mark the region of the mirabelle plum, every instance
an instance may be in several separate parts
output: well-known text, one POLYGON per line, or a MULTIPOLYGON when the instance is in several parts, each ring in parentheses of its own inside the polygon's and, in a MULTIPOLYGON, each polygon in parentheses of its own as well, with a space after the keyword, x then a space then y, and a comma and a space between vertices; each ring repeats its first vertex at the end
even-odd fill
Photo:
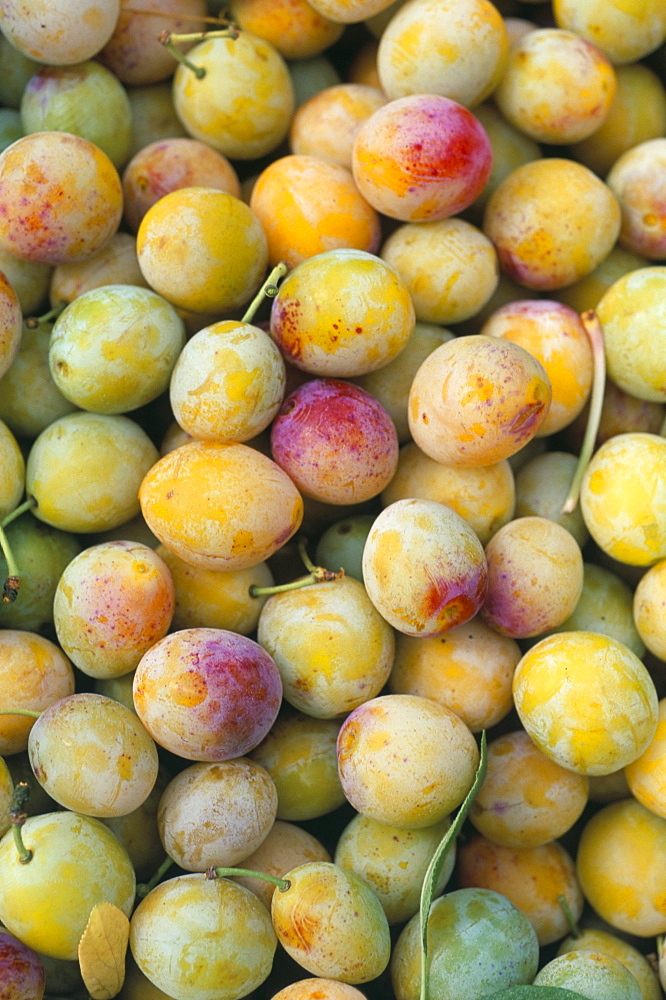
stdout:
POLYGON ((555 292, 556 297, 579 313, 596 308, 603 295, 619 278, 629 272, 648 265, 647 259, 616 245, 599 265, 585 277, 555 292))
POLYGON ((4 758, 0 757, 0 838, 11 828, 10 808, 14 787, 12 776, 6 763, 4 758))
POLYGON ((11 283, 2 271, 0 271, 0 379, 9 370, 20 348, 23 327, 22 320, 22 311, 18 296, 11 283))
POLYGON ((125 219, 132 232, 136 232, 145 214, 160 198, 174 190, 197 186, 221 190, 240 198, 240 184, 236 171, 226 157, 206 144, 194 139, 177 136, 150 143, 134 154, 122 173, 125 219))
POLYGON ((579 936, 569 936, 560 945, 557 954, 562 955, 572 951, 590 951, 617 959, 632 973, 641 988, 642 1000, 662 1000, 656 974, 652 969, 646 957, 635 947, 619 936, 594 927, 583 927, 579 936))
POLYGON ((570 150, 572 157, 596 172, 600 177, 605 177, 617 159, 628 150, 643 142, 663 136, 666 132, 666 89, 656 73, 641 62, 615 67, 616 87, 614 99, 602 124, 590 137, 571 145, 570 150))
POLYGON ((222 628, 249 636, 256 628, 260 613, 267 597, 252 597, 249 590, 252 586, 269 587, 274 584, 273 575, 266 562, 262 562, 250 568, 226 572, 191 566, 160 543, 155 551, 166 564, 172 577, 175 593, 175 604, 172 627, 177 630, 185 628, 200 627, 222 628))
POLYGON ((479 756, 475 740, 466 724, 450 710, 429 698, 405 694, 388 694, 369 700, 350 713, 342 724, 338 738, 338 767, 345 796, 358 812, 380 822, 411 830, 429 826, 440 821, 461 803, 471 787, 479 756))
POLYGON ((127 814, 140 806, 150 793, 157 777, 158 759, 156 745, 135 714, 115 700, 93 692, 81 692, 61 698, 43 711, 30 731, 28 749, 31 765, 37 779, 51 797, 63 807, 91 816, 101 817, 127 814))
POLYGON ((4 250, 0 250, 0 270, 8 281, 17 297, 24 317, 29 316, 38 310, 45 299, 52 273, 52 269, 49 265, 28 261, 18 257, 4 250))
POLYGON ((24 136, 0 153, 0 246, 11 253, 34 262, 53 264, 81 260, 101 250, 117 230, 122 216, 122 186, 114 165, 104 152, 87 139, 64 132, 46 131, 24 136), (29 205, 29 211, 16 211, 19 205, 29 205))
POLYGON ((613 957, 585 950, 573 950, 548 962, 541 968, 534 981, 535 985, 585 991, 581 996, 598 997, 604 1000, 642 1000, 641 990, 636 980, 626 967, 613 957))
MULTIPOLYGON (((337 85, 342 82, 339 72, 330 60, 324 54, 306 59, 293 61, 288 64, 289 71, 294 89, 296 107, 298 107, 319 91, 328 87, 337 85)), ((376 80, 374 85, 379 86, 376 80)))
POLYGON ((484 601, 487 590, 487 567, 481 543, 471 527, 453 509, 434 501, 409 498, 396 501, 378 515, 366 540, 362 561, 364 581, 370 598, 385 619, 402 633, 417 636, 439 636, 474 617, 484 601))
POLYGON ((359 376, 382 367, 397 357, 413 333, 415 320, 414 307, 407 285, 394 267, 373 254, 359 249, 347 248, 321 253, 304 261, 285 277, 271 306, 270 332, 288 361, 298 368, 314 375, 338 377, 359 376))
POLYGON ((364 1000, 364 995, 353 986, 336 980, 326 979, 316 977, 293 982, 272 996, 271 1000, 364 1000))
POLYGON ((391 100, 413 94, 437 94, 453 99, 470 108, 481 102, 494 91, 504 71, 509 43, 502 16, 494 5, 486 0, 412 0, 398 9, 381 35, 377 57, 377 66, 382 88, 391 100))
POLYGON ((488 761, 486 777, 470 810, 469 818, 474 826, 487 840, 502 846, 517 848, 537 847, 555 840, 567 832, 579 818, 588 800, 588 778, 564 768, 541 751, 522 729, 498 737, 488 744, 488 761))
POLYGON ((323 89, 301 105, 294 114, 290 127, 289 142, 293 154, 323 158, 351 170, 352 164, 352 150, 355 133, 362 122, 387 101, 386 95, 380 88, 356 83, 343 83, 323 89))
POLYGON ((229 761, 193 764, 181 771, 169 782, 160 799, 157 818, 159 834, 166 853, 183 869, 193 872, 205 872, 211 865, 234 866, 258 848, 269 832, 275 819, 278 799, 276 787, 269 774, 255 762, 242 756, 229 761))
POLYGON ((622 222, 619 239, 622 246, 649 259, 661 260, 666 258, 666 208, 664 204, 664 172, 666 168, 666 138, 658 137, 639 143, 622 153, 613 164, 605 181, 617 198, 622 212, 622 222))
POLYGON ((145 652, 168 632, 173 615, 175 602, 174 588, 168 566, 149 546, 128 541, 114 541, 88 547, 68 563, 61 576, 54 595, 53 618, 59 642, 63 650, 81 671, 91 677, 118 677, 134 669, 145 652))
MULTIPOLYGON (((174 33, 192 31, 198 19, 203 22, 206 12, 206 0, 142 0, 139 8, 130 0, 121 0, 120 14, 110 37, 97 56, 98 60, 109 68, 121 82, 127 85, 136 86, 152 84, 171 77, 175 67, 173 56, 159 41, 160 32, 167 31, 174 33)), ((181 45, 180 51, 186 52, 188 47, 181 45)))
POLYGON ((389 926, 378 897, 358 876, 331 862, 310 862, 293 869, 285 875, 289 888, 273 893, 271 905, 272 922, 279 940, 286 952, 308 971, 318 976, 334 978, 350 984, 367 982, 378 977, 388 965, 391 947, 389 926))
POLYGON ((88 60, 72 66, 47 66, 39 70, 27 83, 21 101, 21 121, 24 134, 58 130, 81 136, 93 143, 106 154, 118 170, 128 161, 131 142, 131 107, 125 89, 114 74, 95 60, 88 60))
POLYGON ((632 935, 647 937, 666 932, 666 899, 663 882, 657 875, 666 866, 666 818, 659 816, 631 797, 605 806, 591 817, 582 830, 578 844, 577 865, 578 877, 586 899, 600 917, 613 927, 632 935))
POLYGON ((139 512, 138 490, 142 480, 157 460, 157 450, 146 433, 137 423, 125 416, 79 412, 75 412, 57 419, 38 436, 29 452, 26 469, 26 490, 36 499, 35 516, 61 530, 82 533, 108 530, 124 523, 139 512), (68 489, 63 492, 62 483, 68 483, 68 489))
POLYGON ((286 398, 272 424, 270 441, 273 458, 306 497, 336 505, 361 503, 378 495, 390 481, 395 471, 398 457, 397 433, 389 416, 380 403, 364 390, 348 381, 329 378, 311 380, 302 384, 286 398))
POLYGON ((638 657, 619 641, 599 633, 579 631, 557 633, 541 640, 523 655, 514 674, 514 702, 524 728, 538 747, 549 757, 572 771, 586 775, 608 774, 636 760, 648 747, 657 728, 658 702, 654 682, 638 657), (608 696, 608 690, 613 690, 612 700, 608 696))
POLYGON ((584 566, 583 589, 577 605, 571 615, 558 626, 558 631, 592 631, 611 636, 621 642, 641 658, 645 652, 645 645, 640 636, 635 624, 633 614, 633 594, 631 588, 615 573, 605 567, 586 562, 584 566))
POLYGON ((167 389, 172 371, 186 340, 184 324, 173 305, 150 289, 124 284, 108 284, 81 294, 60 314, 52 330, 49 352, 49 364, 53 380, 64 396, 84 411, 109 414, 126 413, 153 401, 167 389))
POLYGON ((579 919, 583 912, 584 900, 577 878, 573 859, 558 841, 551 841, 539 846, 510 847, 498 845, 478 834, 459 848, 457 865, 457 880, 460 888, 479 887, 500 892, 528 918, 536 931, 540 947, 562 938, 567 932, 570 926, 559 900, 564 897, 575 920, 579 919))
POLYGON ((548 413, 552 395, 549 379, 542 363, 521 346, 503 338, 471 335, 453 339, 434 350, 422 363, 414 378, 409 397, 409 423, 415 443, 431 458, 439 462, 472 466, 488 466, 507 458, 517 452, 540 430, 548 413))
POLYGON ((567 529, 545 517, 516 518, 500 528, 492 537, 485 550, 488 569, 488 592, 480 614, 485 623, 502 634, 518 638, 536 636, 556 628, 574 611, 583 588, 583 558, 579 545, 567 529))
POLYGON ((614 64, 634 63, 660 46, 666 35, 666 16, 661 0, 646 0, 620 4, 609 4, 602 0, 553 0, 553 13, 557 24, 578 34, 592 42, 608 55, 614 64))
POLYGON ((59 264, 52 270, 49 288, 49 297, 51 306, 56 307, 62 303, 69 303, 82 294, 103 285, 132 285, 147 287, 147 283, 141 272, 136 252, 136 240, 131 234, 124 232, 116 232, 102 250, 81 262, 59 264))
POLYGON ((514 669, 521 656, 520 648, 512 638, 498 635, 477 617, 465 624, 452 629, 443 637, 421 638, 398 634, 396 641, 396 650, 388 685, 392 693, 413 694, 431 698, 448 708, 461 718, 474 733, 495 725, 508 714, 512 706, 512 681, 514 669))
POLYGON ((269 153, 278 146, 287 135, 294 107, 294 90, 286 63, 273 44, 247 31, 241 31, 237 37, 211 37, 200 42, 188 52, 188 61, 206 72, 200 79, 188 66, 180 64, 173 77, 173 100, 175 109, 190 136, 206 143, 232 159, 251 160, 269 153))
POLYGON ((484 213, 483 230, 495 245, 502 270, 520 284, 538 290, 553 290, 575 282, 594 270, 613 248, 620 230, 621 220, 620 206, 610 188, 586 167, 569 159, 554 157, 535 160, 518 167, 501 182, 489 199, 484 213))
POLYGON ((136 670, 133 683, 135 710, 157 743, 187 760, 204 761, 221 761, 242 756, 258 745, 273 725, 280 706, 282 687, 278 669, 271 657, 253 640, 226 630, 207 628, 193 628, 172 633, 156 643, 144 654, 136 670))
MULTIPOLYGON (((448 817, 432 826, 411 830, 381 823, 366 816, 356 815, 341 832, 335 849, 335 863, 363 879, 377 895, 390 924, 402 923, 410 918, 418 911, 422 884, 430 861, 451 824, 448 817)), ((435 895, 440 895, 450 878, 454 867, 456 854, 455 843, 447 856, 437 880, 435 895)))
POLYGON ((573 32, 557 28, 542 28, 528 33, 513 44, 509 50, 506 67, 493 96, 501 112, 516 128, 536 141, 544 143, 567 144, 579 141, 593 134, 603 122, 610 109, 616 88, 615 72, 610 61, 599 48, 573 32))
POLYGON ((139 491, 141 509, 148 525, 161 542, 189 564, 207 569, 229 571, 252 567, 272 555, 297 531, 303 517, 303 502, 298 490, 286 473, 273 461, 247 445, 192 441, 166 454, 146 474, 139 491))
POLYGON ((592 536, 603 551, 618 561, 638 566, 648 566, 666 558, 666 499, 662 489, 666 474, 666 439, 658 435, 636 432, 616 435, 608 440, 597 450, 587 468, 582 482, 580 501, 585 522, 592 536))
MULTIPOLYGON (((483 190, 469 209, 469 218, 479 225, 487 201, 502 180, 518 167, 528 162, 538 159, 542 155, 539 144, 509 123, 498 110, 490 99, 476 107, 473 112, 485 129, 491 143, 493 154, 492 168, 487 182, 483 190)), ((507 18, 504 26, 509 27, 507 18)))
POLYGON ((277 414, 284 397, 286 380, 285 365, 277 346, 266 332, 250 323, 228 320, 204 327, 188 340, 174 365, 169 388, 169 395, 172 411, 180 426, 189 434, 198 439, 241 442, 250 440, 266 428, 277 414))
POLYGON ((200 313, 222 312, 235 309, 246 303, 259 287, 268 262, 268 246, 262 226, 254 212, 238 198, 227 192, 205 187, 190 187, 172 191, 160 198, 147 212, 143 218, 137 234, 137 252, 141 270, 151 287, 178 307, 200 313))
POLYGON ((313 0, 310 4, 315 10, 337 22, 344 23, 354 23, 364 20, 377 14, 390 6, 392 0, 313 0))
MULTIPOLYGON (((498 998, 502 996, 501 988, 531 983, 538 969, 539 951, 537 935, 528 919, 501 893, 481 888, 465 888, 450 892, 434 901, 428 920, 428 945, 432 994, 454 1000, 479 1000, 498 991, 498 998)), ((410 1000, 418 995, 421 976, 421 936, 419 915, 415 915, 407 924, 400 934, 393 951, 391 963, 391 978, 396 1000, 410 1000)))
POLYGON ((492 160, 492 147, 483 126, 473 114, 455 100, 435 94, 414 94, 388 102, 364 121, 357 131, 352 154, 352 172, 360 192, 373 207, 388 217, 407 222, 433 221, 458 214, 470 205, 483 189, 489 177, 492 160))
POLYGON ((22 498, 25 486, 25 462, 22 452, 14 435, 8 426, 0 419, 0 468, 2 475, 0 482, 0 520, 14 510, 22 498))
MULTIPOLYGON (((274 823, 266 837, 255 851, 244 859, 243 867, 251 871, 258 871, 281 878, 290 870, 302 864, 315 861, 331 861, 330 854, 320 841, 301 826, 278 819, 274 823)), ((233 880, 253 891, 270 911, 272 897, 277 888, 276 885, 263 879, 246 876, 233 876, 233 880)))
POLYGON ((274 161, 261 172, 254 185, 250 199, 250 206, 264 227, 269 244, 269 263, 275 264, 282 260, 293 267, 305 260, 321 253, 347 248, 370 252, 377 250, 380 239, 380 226, 378 214, 358 191, 351 173, 346 167, 317 156, 291 155, 274 161))
POLYGON ((337 769, 336 742, 340 726, 340 721, 315 718, 296 711, 283 710, 263 740, 251 754, 252 759, 268 771, 276 786, 278 795, 277 815, 279 819, 298 822, 326 815, 344 803, 345 799, 337 769))
POLYGON ((135 897, 135 875, 128 853, 115 835, 98 819, 66 810, 28 817, 22 828, 24 844, 33 854, 29 863, 21 864, 12 833, 5 834, 0 843, 0 917, 7 929, 27 945, 42 954, 64 960, 76 960, 79 941, 95 904, 107 901, 117 906, 129 917, 135 897))
MULTIPOLYGON (((169 781, 169 774, 161 765, 158 770, 157 778, 150 793, 138 808, 122 816, 105 817, 101 820, 108 826, 125 847, 129 855, 136 873, 137 879, 146 882, 151 878, 164 860, 164 851, 159 836, 157 825, 157 813, 160 799, 169 781)), ((129 708, 133 711, 130 683, 129 708)))
POLYGON ((305 0, 232 0, 229 6, 230 18, 243 29, 269 41, 286 60, 298 60, 311 58, 326 50, 340 38, 344 29, 340 23, 332 21, 317 11, 305 0))
POLYGON ((499 307, 479 330, 481 335, 502 337, 523 347, 541 362, 548 376, 552 391, 551 406, 538 432, 539 436, 547 436, 564 428, 579 414, 589 397, 592 385, 593 367, 592 350, 588 336, 578 314, 566 305, 550 300, 520 300, 499 307))
POLYGON ((54 65, 69 65, 81 62, 92 57, 105 45, 113 31, 119 16, 120 0, 62 0, 54 7, 46 0, 36 0, 27 7, 21 0, 4 0, 0 14, 0 23, 3 33, 14 46, 30 58, 54 65))
POLYGON ((407 223, 393 231, 385 241, 380 251, 381 257, 394 267, 406 283, 413 300, 417 320, 438 324, 456 323, 474 316, 488 301, 495 290, 498 280, 498 264, 495 250, 489 239, 477 228, 462 219, 454 218, 420 223, 407 223))
POLYGON ((2 975, 3 990, 8 1000, 41 1000, 44 992, 46 978, 44 964, 38 954, 2 927, 0 933, 0 971, 2 975))
POLYGON ((239 1000, 264 982, 270 972, 277 943, 270 917, 264 906, 251 891, 226 879, 208 880, 196 872, 172 878, 158 885, 140 903, 132 915, 130 926, 130 946, 135 962, 144 975, 168 997, 176 996, 183 1000, 239 1000))
POLYGON ((318 718, 333 718, 347 713, 380 692, 388 677, 393 659, 394 647, 393 631, 372 604, 362 583, 350 576, 272 595, 261 610, 256 638, 276 661, 282 678, 285 699, 296 708, 318 718))
POLYGON ((659 704, 659 719, 656 731, 652 741, 641 756, 626 766, 625 773, 630 793, 644 806, 660 816, 666 818, 666 699, 662 699, 659 704))
MULTIPOLYGON (((3 710, 22 709, 40 712, 63 697, 73 693, 75 685, 74 673, 70 661, 52 641, 40 635, 28 631, 2 628, 0 632, 0 686, 4 693, 4 698, 11 701, 0 706, 3 710)), ((26 716, 0 715, 0 753, 4 755, 17 753, 27 748, 29 733, 36 720, 26 716)))
POLYGON ((374 514, 360 514, 353 517, 336 521, 326 529, 319 539, 315 554, 316 564, 323 566, 335 573, 344 568, 345 575, 363 582, 362 565, 362 554, 367 536, 374 520, 374 514))
POLYGON ((133 156, 147 145, 153 142, 176 137, 187 137, 187 133, 177 115, 173 104, 171 83, 167 82, 150 85, 133 87, 128 90, 132 110, 133 128, 132 132, 133 142, 129 155, 133 156))
POLYGON ((635 624, 641 637, 648 649, 662 660, 666 660, 666 632, 664 610, 666 606, 666 559, 656 564, 643 575, 636 587, 633 603, 633 612, 635 624))

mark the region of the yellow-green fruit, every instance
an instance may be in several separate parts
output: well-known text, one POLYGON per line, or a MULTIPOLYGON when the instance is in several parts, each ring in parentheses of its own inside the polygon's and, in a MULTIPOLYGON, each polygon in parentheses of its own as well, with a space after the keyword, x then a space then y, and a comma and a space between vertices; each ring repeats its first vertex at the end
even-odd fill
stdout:
POLYGON ((7 928, 31 948, 54 958, 73 960, 77 958, 78 945, 93 906, 102 902, 111 902, 130 916, 135 896, 135 874, 127 852, 118 839, 100 820, 65 810, 28 817, 22 828, 24 846, 34 854, 28 864, 21 863, 11 830, 0 840, 0 918, 7 928))
POLYGON ((545 754, 564 767, 584 775, 607 774, 629 764, 643 753, 652 739, 657 726, 658 701, 654 682, 640 659, 623 644, 599 633, 580 631, 557 633, 541 640, 526 653, 516 667, 513 684, 514 702, 523 726, 536 744, 545 754))
POLYGON ((572 951, 587 950, 611 957, 621 962, 637 981, 641 990, 642 1000, 662 1000, 662 995, 656 975, 645 956, 636 948, 620 937, 599 929, 591 928, 583 928, 579 936, 569 936, 560 944, 557 955, 562 955, 572 951))
POLYGON ((4 422, 0 421, 0 520, 9 513, 17 506, 23 495, 25 484, 25 462, 17 441, 12 432, 4 422))

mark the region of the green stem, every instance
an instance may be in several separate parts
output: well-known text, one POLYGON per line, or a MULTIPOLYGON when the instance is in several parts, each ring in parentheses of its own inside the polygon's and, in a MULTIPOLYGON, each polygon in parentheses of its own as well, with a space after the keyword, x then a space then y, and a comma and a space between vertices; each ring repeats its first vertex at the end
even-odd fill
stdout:
POLYGON ((0 549, 7 563, 7 575, 4 581, 2 599, 4 603, 13 603, 16 599, 18 595, 20 587, 20 575, 19 568, 12 551, 9 541, 2 525, 0 525, 0 549))
POLYGON ((12 511, 8 514, 0 522, 0 527, 4 528, 24 513, 36 507, 37 503, 34 497, 30 497, 12 511))
POLYGON ((35 329, 40 325, 56 319, 64 310, 69 303, 62 301, 40 317, 30 317, 26 319, 26 326, 30 329, 35 329))
POLYGON ((290 582, 283 584, 263 587, 256 585, 249 586, 249 595, 254 598, 258 597, 269 596, 296 590, 318 583, 334 581, 340 579, 344 576, 344 570, 342 569, 336 573, 323 567, 314 567, 313 571, 306 575, 290 582))
POLYGON ((563 515, 574 511, 578 502, 582 480, 594 449, 599 427, 604 396, 606 371, 603 332, 598 316, 592 309, 581 314, 581 319, 591 345, 593 357, 593 380, 587 426, 583 442, 569 491, 561 509, 563 515))
POLYGON ((28 817, 24 808, 30 794, 30 786, 25 782, 18 782, 14 788, 10 805, 10 821, 12 825, 14 841, 19 855, 20 864, 27 864, 32 860, 33 851, 26 848, 22 836, 22 827, 28 817))
POLYGON ((36 720, 42 714, 41 711, 15 708, 17 709, 0 709, 0 716, 7 715, 16 715, 30 717, 36 720))
POLYGON ((180 34, 170 32, 166 30, 160 33, 158 37, 159 42, 166 48, 177 61, 192 71, 197 79, 203 79, 207 72, 205 67, 194 64, 175 46, 179 44, 200 42, 212 38, 228 38, 235 40, 240 35, 236 25, 231 24, 227 27, 218 31, 187 33, 180 34))
POLYGON ((207 879, 221 878, 238 876, 256 878, 269 882, 276 886, 282 892, 286 891, 292 886, 289 880, 270 875, 263 872, 248 869, 232 867, 223 867, 211 866, 205 873, 207 879))
POLYGON ((175 862, 171 857, 167 856, 148 882, 146 883, 138 883, 136 887, 136 892, 139 897, 144 898, 157 885, 169 869, 175 862))
POLYGON ((565 916, 572 935, 576 938, 581 938, 581 932, 565 895, 559 895, 557 901, 565 916))
POLYGON ((281 261, 273 268, 264 282, 251 302, 242 318, 241 322, 250 324, 264 297, 273 298, 278 294, 278 281, 285 276, 288 270, 287 264, 281 261))

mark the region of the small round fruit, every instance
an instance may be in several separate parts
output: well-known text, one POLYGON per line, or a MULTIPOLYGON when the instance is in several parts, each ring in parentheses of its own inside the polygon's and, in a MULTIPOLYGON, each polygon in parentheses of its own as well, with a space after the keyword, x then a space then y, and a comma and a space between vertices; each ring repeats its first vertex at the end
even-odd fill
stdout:
POLYGON ((591 951, 575 950, 551 960, 542 967, 533 982, 537 985, 571 989, 575 991, 585 991, 580 995, 597 1000, 642 1000, 642 992, 634 976, 615 958, 591 951))

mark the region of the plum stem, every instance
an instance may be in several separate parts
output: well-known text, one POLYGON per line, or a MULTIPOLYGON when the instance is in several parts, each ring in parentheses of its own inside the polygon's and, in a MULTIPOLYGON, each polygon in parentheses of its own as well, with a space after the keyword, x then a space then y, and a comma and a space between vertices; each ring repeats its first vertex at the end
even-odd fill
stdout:
POLYGON ((19 568, 3 526, 0 524, 0 549, 7 563, 7 575, 3 584, 3 592, 2 599, 4 603, 13 603, 16 599, 18 595, 20 587, 20 575, 19 568))
POLYGON ((557 897, 557 901, 565 916, 572 935, 576 938, 581 938, 581 932, 572 911, 566 896, 562 894, 557 897))
POLYGON ((593 357, 593 379, 588 418, 584 439, 567 496, 561 508, 561 514, 573 513, 578 502, 582 480, 593 451, 598 432, 604 396, 606 370, 603 330, 595 310, 587 310, 581 314, 581 321, 589 338, 593 357))
POLYGON ((18 782, 14 788, 10 804, 10 820, 12 827, 14 840, 19 856, 20 864, 28 864, 33 859, 33 851, 25 847, 22 835, 22 827, 28 817, 24 808, 30 794, 30 786, 25 782, 18 782))
POLYGON ((155 872, 148 882, 144 883, 138 883, 136 887, 136 892, 138 896, 142 898, 148 895, 151 890, 157 885, 169 869, 175 862, 170 856, 166 856, 163 862, 155 872))
POLYGON ((268 276, 250 303, 245 313, 242 318, 241 322, 250 324, 264 297, 273 298, 278 294, 278 281, 285 276, 288 270, 288 265, 284 262, 279 262, 270 272, 268 276))
POLYGON ((35 329, 43 323, 47 323, 58 318, 58 317, 64 310, 68 304, 67 302, 61 301, 51 309, 39 317, 28 317, 25 322, 27 327, 30 329, 35 329))
POLYGON ((30 717, 37 720, 42 713, 40 712, 42 711, 16 708, 14 709, 0 709, 0 716, 7 715, 16 715, 30 717))
POLYGON ((307 556, 305 539, 298 542, 298 550, 302 560, 309 571, 307 575, 298 578, 288 583, 262 587, 257 585, 250 585, 249 592, 251 597, 270 596, 303 588, 316 583, 330 582, 343 578, 346 572, 341 568, 337 573, 322 566, 315 566, 307 556))
POLYGON ((15 508, 0 521, 0 527, 4 528, 24 513, 36 507, 37 503, 34 497, 30 497, 15 508))
POLYGON ((212 38, 229 38, 235 41, 239 36, 239 29, 233 24, 229 22, 227 27, 217 31, 186 33, 175 33, 165 30, 158 35, 158 40, 171 54, 177 61, 192 71, 197 79, 202 79, 207 75, 205 67, 196 65, 175 47, 179 44, 200 42, 212 38))
POLYGON ((287 879, 281 878, 259 871, 241 868, 211 866, 206 872, 206 879, 212 879, 239 876, 244 877, 257 878, 271 883, 277 887, 280 891, 285 892, 291 887, 291 882, 287 879))

